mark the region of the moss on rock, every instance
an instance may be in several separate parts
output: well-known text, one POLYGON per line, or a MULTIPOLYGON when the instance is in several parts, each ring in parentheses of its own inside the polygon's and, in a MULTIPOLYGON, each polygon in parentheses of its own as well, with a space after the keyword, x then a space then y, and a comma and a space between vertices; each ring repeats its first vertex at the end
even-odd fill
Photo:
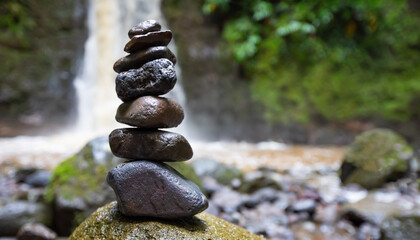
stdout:
POLYGON ((408 170, 409 159, 413 157, 413 150, 403 138, 391 130, 383 129, 375 129, 366 132, 358 136, 354 142, 349 147, 347 151, 341 167, 340 178, 344 184, 352 183, 356 183, 368 189, 379 187, 387 181, 393 180, 408 170))
POLYGON ((192 218, 187 219, 165 220, 145 218, 130 218, 122 216, 117 210, 117 203, 113 202, 101 208, 100 208, 81 224, 70 236, 69 240, 90 239, 175 239, 201 239, 205 240, 216 239, 265 239, 253 234, 242 228, 206 213, 201 213, 192 218))

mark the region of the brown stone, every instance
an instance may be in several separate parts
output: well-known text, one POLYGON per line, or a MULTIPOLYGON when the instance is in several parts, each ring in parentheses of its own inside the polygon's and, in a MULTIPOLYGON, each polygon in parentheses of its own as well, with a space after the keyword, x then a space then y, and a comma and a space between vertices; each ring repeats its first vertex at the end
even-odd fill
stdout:
POLYGON ((161 26, 157 21, 153 20, 148 20, 140 23, 136 26, 130 29, 128 33, 129 38, 131 38, 136 35, 146 34, 146 33, 154 31, 158 31, 161 30, 161 26))
POLYGON ((114 64, 113 69, 118 73, 132 69, 140 68, 144 64, 150 61, 161 58, 166 58, 170 60, 174 64, 176 64, 176 57, 167 47, 163 46, 159 46, 155 47, 151 47, 132 54, 126 56, 120 59, 114 64))
POLYGON ((150 96, 144 96, 137 99, 132 102, 127 102, 120 105, 117 111, 116 118, 118 122, 141 128, 170 128, 178 126, 182 122, 184 115, 182 107, 174 100, 160 97, 150 96))
POLYGON ((168 30, 164 31, 162 31, 150 32, 146 34, 142 35, 137 35, 133 36, 129 42, 125 45, 124 51, 131 53, 150 47, 157 46, 167 46, 171 40, 172 38, 172 32, 168 30))
POLYGON ((187 217, 191 217, 207 208, 208 202, 206 198, 200 190, 198 186, 184 177, 174 169, 163 163, 142 160, 138 161, 123 163, 116 166, 108 173, 107 180, 108 184, 112 187, 117 197, 118 209, 123 215, 136 217, 143 216, 170 219, 187 217))
POLYGON ((138 160, 145 159, 153 161, 164 161, 168 162, 185 161, 191 158, 193 154, 192 148, 186 139, 182 135, 175 133, 157 130, 150 130, 135 128, 123 128, 121 129, 117 129, 111 132, 109 136, 109 142, 112 153, 118 157, 134 160, 138 160))

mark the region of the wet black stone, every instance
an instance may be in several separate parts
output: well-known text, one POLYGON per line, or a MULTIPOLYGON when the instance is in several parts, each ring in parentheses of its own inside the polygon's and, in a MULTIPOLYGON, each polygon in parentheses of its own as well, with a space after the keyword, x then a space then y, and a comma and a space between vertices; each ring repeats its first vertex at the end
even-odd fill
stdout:
POLYGON ((169 219, 186 217, 190 217, 205 210, 208 206, 208 201, 196 185, 184 177, 171 167, 163 163, 146 161, 144 160, 119 164, 108 173, 107 180, 108 184, 112 187, 117 197, 118 207, 119 211, 124 215, 129 216, 143 216, 169 219))
POLYGON ((116 91, 119 98, 125 102, 134 100, 141 96, 150 95, 156 96, 165 94, 173 88, 177 80, 177 79, 173 63, 167 59, 161 58, 149 62, 145 64, 140 68, 118 73, 116 80, 116 91))
POLYGON ((157 31, 161 30, 161 26, 157 21, 153 20, 147 20, 140 23, 136 26, 130 29, 128 33, 129 38, 133 38, 135 35, 139 35, 144 34, 155 31, 157 31))
POLYGON ((161 58, 166 58, 170 60, 174 64, 176 64, 176 57, 167 47, 163 46, 158 46, 156 47, 152 47, 144 49, 121 58, 115 63, 113 67, 114 71, 118 73, 132 69, 140 68, 144 64, 150 61, 161 58))
POLYGON ((136 128, 125 128, 121 129, 117 129, 112 132, 109 137, 109 143, 112 151, 115 156, 129 159, 138 160, 145 159, 155 161, 165 161, 169 162, 180 161, 185 161, 191 158, 193 154, 192 149, 189 143, 182 135, 175 133, 157 130, 148 130, 136 128))
POLYGON ((129 53, 133 53, 140 50, 155 46, 167 46, 171 40, 172 38, 172 32, 169 30, 164 30, 166 31, 162 31, 150 32, 146 34, 142 35, 137 35, 132 38, 131 39, 125 46, 124 51, 128 52, 129 53))
POLYGON ((39 170, 41 171, 37 171, 31 174, 25 179, 25 183, 35 187, 45 187, 48 183, 51 177, 51 172, 46 170, 39 170))
POLYGON ((117 111, 116 118, 118 122, 141 128, 149 128, 153 129, 158 128, 170 128, 178 126, 182 122, 184 115, 182 107, 175 101, 171 99, 159 97, 151 96, 144 96, 137 99, 132 102, 127 102, 120 105, 117 111))

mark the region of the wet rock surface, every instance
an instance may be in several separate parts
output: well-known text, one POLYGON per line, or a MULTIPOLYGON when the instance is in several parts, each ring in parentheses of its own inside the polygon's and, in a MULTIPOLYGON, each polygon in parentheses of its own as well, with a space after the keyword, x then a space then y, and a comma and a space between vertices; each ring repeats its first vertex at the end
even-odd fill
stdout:
POLYGON ((173 88, 177 80, 177 79, 173 63, 167 59, 161 58, 149 62, 137 69, 131 69, 125 72, 122 72, 117 75, 116 81, 116 91, 119 98, 124 101, 130 101, 142 96, 149 95, 153 95, 155 96, 165 94, 173 88))
POLYGON ((147 161, 133 161, 135 162, 123 163, 112 169, 107 176, 107 181, 116 194, 118 203, 118 208, 121 213, 127 216, 143 216, 172 219, 192 216, 202 211, 207 208, 208 204, 207 200, 198 187, 198 186, 185 178, 169 166, 163 163, 155 163, 147 161))
POLYGON ((193 154, 192 149, 189 143, 182 135, 175 133, 157 130, 146 130, 135 128, 125 128, 123 129, 117 129, 112 132, 109 137, 109 144, 114 155, 132 160, 144 160, 165 161, 169 162, 174 161, 184 161, 190 159, 193 154))
POLYGON ((176 57, 167 47, 163 46, 157 46, 155 47, 151 47, 131 54, 119 59, 114 65, 113 69, 118 73, 132 69, 140 68, 141 66, 150 61, 161 58, 166 58, 170 60, 174 64, 176 64, 176 57))
POLYGON ((166 31, 162 31, 150 32, 146 34, 142 35, 137 35, 133 36, 129 42, 125 45, 124 50, 125 51, 129 53, 133 53, 140 50, 151 47, 158 46, 167 46, 171 40, 172 38, 172 32, 168 30, 164 30, 166 31))
POLYGON ((146 34, 150 32, 157 31, 161 30, 161 26, 157 21, 153 20, 147 20, 142 22, 141 22, 136 26, 135 26, 129 30, 128 34, 129 38, 133 38, 135 35, 139 35, 146 34))
POLYGON ((53 240, 57 239, 57 234, 47 227, 41 224, 28 223, 23 226, 22 227, 17 234, 17 240, 53 240))
POLYGON ((120 105, 117 111, 116 118, 118 122, 141 128, 170 128, 178 126, 184 118, 184 113, 182 108, 175 100, 160 97, 150 96, 145 96, 137 99, 132 102, 127 102, 120 105))
POLYGON ((228 239, 244 239, 255 240, 264 238, 251 233, 244 229, 234 225, 221 219, 205 213, 201 213, 193 217, 173 220, 136 218, 130 218, 122 216, 117 210, 117 204, 113 202, 99 209, 80 225, 70 237, 69 240, 88 239, 93 239, 105 236, 114 236, 117 234, 122 239, 201 239, 205 240, 228 239))

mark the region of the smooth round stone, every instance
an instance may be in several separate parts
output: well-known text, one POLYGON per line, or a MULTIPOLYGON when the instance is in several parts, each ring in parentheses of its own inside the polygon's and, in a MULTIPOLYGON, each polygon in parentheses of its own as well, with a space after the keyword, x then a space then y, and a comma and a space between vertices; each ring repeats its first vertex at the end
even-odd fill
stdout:
POLYGON ((134 100, 141 96, 150 95, 163 95, 170 91, 174 86, 177 80, 177 79, 173 63, 165 58, 161 58, 149 62, 145 64, 140 68, 136 69, 132 69, 128 71, 119 73, 116 79, 116 91, 119 98, 125 102, 134 100))
POLYGON ((146 33, 154 31, 158 31, 161 30, 161 26, 157 21, 153 20, 148 20, 140 23, 136 26, 130 29, 128 33, 129 38, 131 38, 136 35, 146 34, 146 33))
POLYGON ((165 98, 152 96, 144 96, 137 99, 132 102, 127 102, 120 105, 117 111, 116 118, 118 122, 141 128, 170 128, 178 126, 182 121, 184 117, 183 109, 180 104, 173 100, 165 98))
POLYGON ((121 58, 114 64, 113 68, 115 72, 119 73, 131 69, 140 68, 144 64, 150 61, 161 58, 166 58, 170 60, 174 64, 176 64, 176 57, 167 47, 163 46, 157 46, 155 47, 151 47, 126 56, 121 58))
POLYGON ((149 47, 158 46, 167 46, 171 40, 172 38, 172 32, 169 30, 165 30, 167 31, 162 31, 150 32, 146 34, 142 35, 137 35, 133 36, 129 42, 125 45, 124 50, 125 51, 129 53, 132 53, 149 47))
POLYGON ((112 131, 109 137, 109 142, 111 150, 115 156, 135 160, 144 159, 156 161, 165 161, 170 162, 181 161, 185 161, 191 158, 193 154, 192 148, 186 139, 182 135, 175 133, 157 130, 148 130, 136 128, 123 128, 112 131))
POLYGON ((187 217, 191 217, 200 212, 204 211, 208 206, 208 201, 197 185, 184 177, 174 169, 164 163, 154 162, 144 160, 119 164, 108 173, 107 180, 108 184, 112 187, 117 197, 118 208, 121 213, 126 216, 143 216, 169 219, 187 217))

